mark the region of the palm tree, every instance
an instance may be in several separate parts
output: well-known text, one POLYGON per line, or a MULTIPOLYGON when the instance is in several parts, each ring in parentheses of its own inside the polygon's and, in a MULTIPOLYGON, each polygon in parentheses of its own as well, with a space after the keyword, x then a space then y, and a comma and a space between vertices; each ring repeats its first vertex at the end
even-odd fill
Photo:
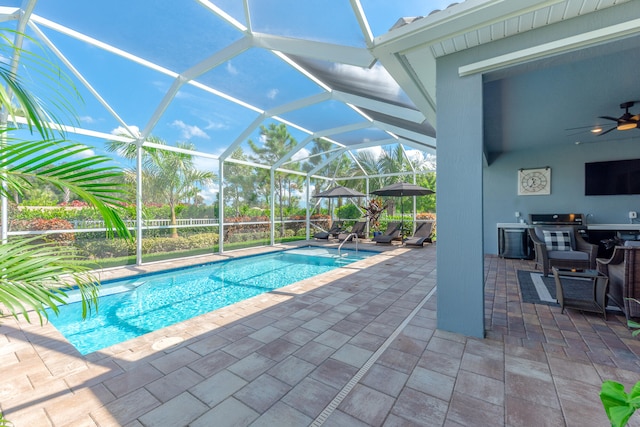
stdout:
MULTIPOLYGON (((0 78, 7 87, 0 86, 0 161, 3 168, 0 174, 0 196, 8 198, 17 195, 21 197, 36 186, 52 186, 61 191, 67 189, 92 205, 103 216, 109 236, 132 237, 119 214, 123 188, 117 181, 123 174, 119 169, 108 165, 111 159, 101 156, 81 157, 90 151, 89 147, 58 138, 55 130, 48 125, 53 115, 47 107, 25 89, 24 85, 12 70, 0 64, 0 78), (27 129, 38 136, 38 140, 28 141, 10 138, 9 118, 18 117, 25 118, 27 129)), ((82 313, 85 317, 97 303, 98 282, 88 269, 77 264, 78 256, 72 247, 54 247, 31 238, 25 239, 13 238, 0 244, 0 302, 13 317, 23 316, 27 321, 31 321, 30 312, 34 311, 41 323, 48 316, 47 307, 57 314, 57 305, 64 303, 65 290, 70 284, 78 287, 82 297, 82 313)))
MULTIPOLYGON (((151 196, 168 204, 170 209, 171 237, 178 237, 176 208, 180 202, 197 197, 199 190, 198 186, 209 184, 216 178, 215 174, 209 171, 203 171, 196 169, 193 155, 182 152, 169 151, 153 147, 143 147, 142 171, 143 193, 147 196, 151 196)), ((137 152, 135 144, 119 141, 109 141, 106 146, 109 151, 117 152, 129 159, 136 159, 137 152)), ((137 173, 135 169, 129 169, 127 173, 128 182, 135 182, 137 178, 137 173)), ((187 142, 177 144, 177 148, 184 150, 195 150, 194 145, 187 142)), ((161 145, 166 145, 165 141, 160 138, 151 136, 148 141, 161 145)))
MULTIPOLYGON (((417 209, 422 212, 435 212, 436 208, 436 194, 432 194, 417 198, 417 209)), ((418 177, 416 181, 417 185, 434 190, 436 190, 436 176, 435 172, 429 172, 425 174, 418 177)))
MULTIPOLYGON (((402 181, 404 178, 398 175, 385 177, 380 175, 389 174, 395 174, 401 172, 407 172, 411 170, 404 152, 401 146, 398 144, 394 146, 389 146, 383 150, 379 156, 368 150, 362 150, 355 156, 359 164, 354 163, 351 168, 350 174, 354 176, 363 174, 360 165, 368 175, 376 175, 376 177, 370 179, 370 189, 377 189, 393 183, 402 181)), ((364 184, 361 180, 353 184, 359 191, 365 191, 364 184)), ((387 212, 393 216, 396 207, 394 203, 390 203, 387 212)), ((406 203, 413 203, 409 199, 406 203)))
MULTIPOLYGON (((260 131, 261 138, 265 141, 264 146, 260 147, 251 140, 247 141, 255 154, 251 157, 256 162, 269 165, 273 164, 294 148, 298 143, 288 132, 286 125, 282 124, 276 125, 271 123, 268 128, 261 126, 260 131)), ((276 192, 278 199, 280 221, 283 222, 283 202, 285 187, 292 181, 283 174, 276 172, 274 175, 276 192)), ((261 169, 258 173, 260 179, 258 182, 269 183, 269 178, 266 171, 261 169)), ((296 163, 290 163, 287 167, 293 170, 298 169, 299 165, 296 163)), ((270 192, 266 188, 262 188, 266 197, 270 192)), ((280 227, 280 236, 284 236, 284 227, 280 227)))
MULTIPOLYGON (((307 161, 301 166, 307 173, 322 163, 326 162, 334 153, 330 151, 337 146, 326 139, 319 138, 313 140, 313 145, 310 151, 310 156, 307 161)), ((351 165, 350 159, 345 153, 322 168, 320 173, 323 173, 328 176, 347 176, 351 165)), ((319 185, 315 186, 315 192, 318 193, 324 190, 325 181, 319 185)), ((337 198, 337 208, 342 207, 342 198, 337 198)), ((344 184, 349 187, 353 188, 354 183, 349 181, 344 184)), ((328 199, 329 207, 332 199, 328 199)))
MULTIPOLYGON (((230 162, 225 165, 225 199, 231 199, 232 208, 235 216, 241 216, 241 202, 244 202, 245 209, 256 204, 258 200, 258 196, 255 190, 255 185, 258 181, 256 174, 255 169, 249 166, 230 162)), ((248 159, 241 147, 232 152, 231 158, 245 161, 248 159)))
MULTIPOLYGON (((363 150, 356 153, 357 164, 354 162, 349 173, 352 176, 362 175, 363 171, 359 168, 362 167, 367 175, 378 175, 384 173, 380 159, 371 151, 367 150, 363 150)), ((377 176, 370 179, 370 188, 375 189, 383 187, 387 183, 384 177, 377 176)), ((359 180, 356 185, 357 185, 356 189, 360 191, 365 191, 363 180, 359 180)))

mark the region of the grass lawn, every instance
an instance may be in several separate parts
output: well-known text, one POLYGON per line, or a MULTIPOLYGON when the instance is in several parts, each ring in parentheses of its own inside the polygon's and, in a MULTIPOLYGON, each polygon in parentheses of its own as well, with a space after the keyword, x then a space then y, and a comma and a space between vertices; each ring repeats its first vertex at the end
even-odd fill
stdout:
MULTIPOLYGON (((217 245, 212 248, 201 248, 182 251, 169 252, 149 254, 143 254, 143 262, 153 262, 195 256, 209 254, 215 254, 220 250, 217 245)), ((92 269, 98 269, 130 265, 136 265, 136 255, 127 255, 129 256, 109 258, 97 260, 84 260, 77 262, 81 265, 87 266, 92 269)), ((270 245, 270 241, 266 239, 259 240, 229 243, 224 244, 225 251, 235 250, 253 247, 270 245)), ((280 239, 276 239, 276 243, 284 243, 294 241, 304 240, 305 237, 295 236, 293 237, 285 237, 280 239)))

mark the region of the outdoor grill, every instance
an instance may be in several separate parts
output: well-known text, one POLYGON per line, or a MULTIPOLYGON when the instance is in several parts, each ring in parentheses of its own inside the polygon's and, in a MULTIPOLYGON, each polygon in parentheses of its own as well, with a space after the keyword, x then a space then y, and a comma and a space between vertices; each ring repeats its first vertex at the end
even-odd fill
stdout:
POLYGON ((533 226, 573 226, 579 229, 586 229, 586 226, 583 214, 569 213, 571 214, 529 214, 529 224, 533 226))
POLYGON ((573 226, 584 239, 588 239, 587 227, 584 214, 571 213, 569 214, 529 214, 529 222, 530 226, 573 226))

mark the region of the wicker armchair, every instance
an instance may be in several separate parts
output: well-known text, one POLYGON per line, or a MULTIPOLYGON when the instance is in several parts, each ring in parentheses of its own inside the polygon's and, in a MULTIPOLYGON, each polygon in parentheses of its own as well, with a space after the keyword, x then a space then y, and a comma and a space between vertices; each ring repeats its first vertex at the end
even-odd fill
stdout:
POLYGON ((595 269, 598 246, 587 242, 581 236, 574 227, 536 227, 528 229, 529 235, 534 245, 536 267, 542 268, 544 276, 548 276, 552 266, 560 268, 595 269), (547 241, 545 241, 545 231, 552 233, 563 233, 569 240, 566 247, 561 250, 549 246, 547 241))
POLYGON ((640 304, 629 299, 640 299, 640 246, 628 246, 616 246, 610 259, 597 258, 597 270, 609 277, 609 287, 608 294, 609 300, 618 306, 624 313, 627 319, 633 318, 637 319, 640 318, 640 304))

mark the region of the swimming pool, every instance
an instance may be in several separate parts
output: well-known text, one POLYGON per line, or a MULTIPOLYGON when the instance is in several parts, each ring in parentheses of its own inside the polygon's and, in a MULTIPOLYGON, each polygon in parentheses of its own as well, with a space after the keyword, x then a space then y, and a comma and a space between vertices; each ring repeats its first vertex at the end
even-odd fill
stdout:
POLYGON ((98 314, 94 312, 86 319, 82 320, 78 291, 69 292, 68 304, 59 307, 60 313, 56 316, 50 312, 50 321, 81 354, 87 354, 246 299, 334 269, 365 258, 376 253, 364 251, 342 251, 340 257, 335 249, 308 247, 215 262, 197 266, 103 282, 100 293, 98 314))

